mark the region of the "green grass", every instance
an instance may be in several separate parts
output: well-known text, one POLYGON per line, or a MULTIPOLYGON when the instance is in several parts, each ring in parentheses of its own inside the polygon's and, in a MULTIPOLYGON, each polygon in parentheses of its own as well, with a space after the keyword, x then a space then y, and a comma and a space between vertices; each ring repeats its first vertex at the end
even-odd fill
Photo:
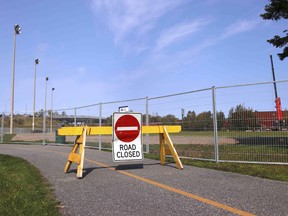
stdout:
MULTIPOLYGON (((183 164, 193 166, 236 173, 269 179, 274 180, 284 181, 288 182, 288 169, 287 165, 276 165, 258 164, 236 163, 232 163, 222 162, 218 163, 207 161, 188 159, 181 159, 183 164)), ((220 160, 251 161, 268 162, 272 160, 274 161, 278 158, 282 162, 288 162, 288 147, 282 148, 279 152, 279 148, 272 146, 262 146, 256 145, 252 146, 246 145, 219 145, 220 160)), ((186 145, 177 144, 175 147, 179 156, 181 156, 197 158, 214 159, 214 145, 186 145)), ((154 145, 150 144, 149 154, 145 154, 145 158, 160 160, 159 145, 154 145)), ((102 148, 112 148, 111 143, 102 143, 102 148)), ((98 143, 88 143, 89 146, 98 146, 98 143)), ((165 159, 169 162, 173 162, 173 159, 168 157, 165 159)), ((145 144, 144 146, 144 152, 145 150, 145 144)))
MULTIPOLYGON (((244 131, 236 131, 230 130, 232 131, 218 131, 218 136, 221 137, 236 137, 234 138, 241 137, 287 137, 288 135, 288 131, 260 131, 262 132, 252 131, 248 132, 244 131)), ((171 136, 195 136, 208 137, 212 137, 214 136, 214 132, 212 131, 182 131, 179 133, 171 134, 171 136)))
MULTIPOLYGON (((186 159, 181 159, 182 163, 186 165, 194 166, 204 168, 219 170, 264 178, 271 179, 271 180, 288 181, 288 169, 287 165, 278 165, 256 164, 241 163, 213 162, 200 160, 186 159)), ((268 162, 273 159, 272 163, 277 159, 281 162, 288 162, 288 147, 283 148, 279 151, 278 147, 270 146, 266 146, 232 145, 219 145, 220 160, 243 161, 251 161, 268 162)), ((175 147, 177 151, 179 156, 198 158, 210 159, 214 159, 214 145, 181 145, 177 144, 175 147)), ((145 154, 145 157, 153 159, 160 160, 159 145, 150 145, 149 154, 145 154)), ((173 162, 173 158, 165 158, 169 162, 173 162)))
MULTIPOLYGON (((271 162, 288 163, 288 146, 284 145, 276 145, 276 142, 268 145, 249 144, 235 144, 219 145, 219 160, 227 161, 231 161, 260 162, 271 162)), ((209 159, 213 160, 215 157, 214 149, 214 145, 192 144, 174 144, 175 147, 179 156, 186 157, 204 159, 209 159)), ((156 159, 160 154, 159 145, 151 144, 149 146, 149 155, 155 155, 156 159)), ((112 148, 111 143, 102 143, 102 148, 112 148)), ((98 143, 87 143, 86 146, 91 146, 98 147, 98 143)), ((146 145, 143 145, 144 151, 146 151, 146 145)))
POLYGON ((254 164, 232 163, 216 163, 214 162, 200 161, 183 159, 183 163, 187 165, 218 170, 237 173, 247 175, 263 178, 274 180, 284 181, 288 182, 288 170, 287 166, 283 165, 270 165, 254 164))
MULTIPOLYGON (((235 145, 219 145, 219 159, 229 161, 266 162, 273 162, 288 163, 288 146, 275 146, 271 145, 267 146, 255 145, 242 145, 239 144, 235 145)), ((214 149, 214 145, 190 144, 176 144, 175 147, 179 156, 186 157, 197 158, 210 159, 214 159, 215 157, 214 149)), ((149 145, 150 149, 149 150, 150 154, 158 155, 160 154, 159 145, 149 145)))
POLYGON ((15 135, 16 134, 4 134, 3 139, 3 143, 10 143, 13 138, 15 135))
MULTIPOLYGON (((235 163, 223 163, 225 162, 217 163, 208 161, 204 161, 188 159, 181 159, 182 163, 185 165, 193 166, 203 168, 223 171, 242 174, 257 177, 269 179, 273 180, 284 181, 288 182, 288 169, 286 165, 269 165, 257 164, 235 163)), ((145 158, 155 159, 156 160, 160 160, 160 159, 159 155, 151 154, 145 154, 145 158)), ((166 158, 166 162, 171 164, 174 160, 171 158, 166 158)))
POLYGON ((10 216, 19 215, 42 215, 49 215, 54 216, 61 215, 58 207, 60 203, 55 199, 49 186, 46 180, 42 177, 40 173, 36 168, 26 161, 20 158, 10 156, 6 155, 0 155, 0 189, 1 193, 0 200, 0 215, 10 216))

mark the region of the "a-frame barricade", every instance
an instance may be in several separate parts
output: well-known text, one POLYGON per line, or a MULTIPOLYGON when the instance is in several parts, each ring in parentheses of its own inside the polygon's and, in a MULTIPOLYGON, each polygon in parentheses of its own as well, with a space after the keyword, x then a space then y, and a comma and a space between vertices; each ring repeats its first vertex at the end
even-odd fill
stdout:
MULTIPOLYGON (((69 171, 72 162, 77 163, 77 178, 82 178, 84 161, 86 140, 87 135, 112 135, 112 127, 107 126, 105 127, 91 127, 85 126, 83 127, 63 127, 58 129, 58 135, 67 136, 77 136, 73 147, 71 152, 68 157, 68 160, 64 169, 65 174, 69 171)), ((160 154, 160 164, 165 165, 166 155, 172 155, 178 169, 182 170, 183 166, 181 161, 171 139, 168 133, 177 133, 181 131, 181 126, 166 126, 142 126, 142 134, 159 134, 160 154), (167 144, 168 148, 165 148, 165 144, 167 144)))
POLYGON ((77 136, 73 147, 71 152, 69 155, 68 160, 65 166, 64 171, 66 173, 68 172, 72 163, 73 162, 77 163, 77 178, 82 178, 84 162, 85 153, 86 137, 86 136, 90 134, 90 128, 86 126, 82 128, 82 134, 77 136))
POLYGON ((182 162, 181 161, 176 150, 170 137, 164 125, 163 128, 163 133, 159 133, 160 155, 160 163, 161 165, 165 165, 166 155, 172 155, 173 158, 176 164, 177 168, 182 170, 183 168, 182 162), (165 140, 168 147, 168 149, 166 148, 165 147, 165 140))

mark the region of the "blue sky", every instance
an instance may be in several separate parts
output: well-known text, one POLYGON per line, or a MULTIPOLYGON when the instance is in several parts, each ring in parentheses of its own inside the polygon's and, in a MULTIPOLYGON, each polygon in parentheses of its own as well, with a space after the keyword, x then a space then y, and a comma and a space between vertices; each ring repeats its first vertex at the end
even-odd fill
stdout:
POLYGON ((22 29, 21 35, 17 36, 17 43, 15 77, 15 113, 33 112, 33 100, 34 59, 39 57, 40 63, 37 67, 37 87, 36 110, 42 109, 44 104, 44 90, 45 76, 49 77, 48 85, 47 108, 50 107, 51 88, 54 87, 54 109, 60 109, 117 100, 157 96, 206 88, 213 86, 221 86, 248 83, 272 81, 270 61, 269 54, 273 55, 277 80, 287 80, 287 60, 280 61, 276 54, 280 51, 265 41, 287 29, 287 21, 263 21, 259 15, 264 12, 264 7, 269 1, 257 0, 140 0, 81 0, 40 0, 0 0, 0 87, 0 111, 10 110, 13 39, 13 24, 19 24, 22 29))

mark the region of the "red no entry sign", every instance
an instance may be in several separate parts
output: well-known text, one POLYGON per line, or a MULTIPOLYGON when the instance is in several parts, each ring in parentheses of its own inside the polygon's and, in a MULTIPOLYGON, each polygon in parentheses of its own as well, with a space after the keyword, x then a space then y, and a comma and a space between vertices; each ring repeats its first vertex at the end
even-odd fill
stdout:
POLYGON ((116 161, 139 160, 143 160, 142 136, 142 113, 123 113, 119 112, 113 114, 113 129, 112 148, 113 160, 116 161))
POLYGON ((127 114, 120 117, 115 124, 115 133, 119 140, 120 140, 123 142, 131 142, 133 141, 139 136, 140 132, 140 124, 138 120, 132 115, 127 115, 127 114))

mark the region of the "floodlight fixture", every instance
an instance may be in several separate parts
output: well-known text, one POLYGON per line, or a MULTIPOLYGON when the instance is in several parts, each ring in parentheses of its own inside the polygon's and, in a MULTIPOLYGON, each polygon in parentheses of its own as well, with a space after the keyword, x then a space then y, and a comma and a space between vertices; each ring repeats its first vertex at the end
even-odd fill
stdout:
POLYGON ((16 34, 21 34, 21 27, 17 24, 16 25, 15 23, 14 28, 16 34))

